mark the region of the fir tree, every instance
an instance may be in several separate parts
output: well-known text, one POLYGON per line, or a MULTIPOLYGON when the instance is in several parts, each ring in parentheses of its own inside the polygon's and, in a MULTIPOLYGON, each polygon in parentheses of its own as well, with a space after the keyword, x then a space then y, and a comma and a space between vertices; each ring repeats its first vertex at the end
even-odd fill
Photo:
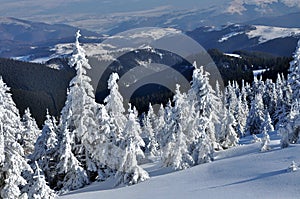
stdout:
POLYGON ((33 178, 34 180, 33 184, 31 185, 31 189, 29 190, 28 195, 29 198, 40 199, 52 199, 56 198, 56 195, 53 190, 52 191, 48 185, 47 184, 44 175, 43 176, 42 171, 39 167, 37 163, 35 163, 36 167, 36 170, 33 178))
POLYGON ((225 139, 223 143, 220 144, 225 148, 232 147, 233 147, 237 145, 239 141, 239 139, 237 134, 234 129, 235 124, 235 120, 233 116, 229 110, 228 110, 224 120, 224 121, 225 130, 224 128, 225 133, 225 139))
POLYGON ((58 153, 58 157, 60 157, 59 163, 57 165, 57 173, 61 175, 63 178, 58 180, 60 181, 57 184, 57 188, 61 190, 62 193, 81 188, 86 185, 89 184, 89 180, 87 175, 85 171, 82 167, 80 163, 75 156, 72 151, 71 143, 72 141, 72 136, 68 128, 68 124, 64 124, 66 125, 63 125, 63 135, 62 140, 60 144, 58 153))
POLYGON ((246 132, 249 134, 258 134, 260 133, 261 125, 264 121, 264 107, 261 94, 257 94, 254 99, 251 103, 251 107, 248 115, 246 128, 246 132))
POLYGON ((50 116, 48 111, 47 109, 46 119, 44 123, 41 135, 38 137, 37 142, 36 142, 34 147, 34 151, 29 157, 32 163, 33 163, 37 162, 40 168, 42 168, 44 174, 46 179, 50 184, 52 186, 54 186, 55 182, 56 170, 55 166, 56 164, 55 154, 58 147, 57 129, 56 122, 55 118, 50 116))
POLYGON ((142 123, 143 121, 142 133, 143 131, 143 136, 142 136, 147 142, 147 144, 145 146, 145 155, 147 155, 150 159, 159 155, 158 148, 158 144, 156 140, 156 136, 154 130, 154 124, 156 115, 155 115, 151 104, 150 102, 148 112, 144 117, 142 123))
POLYGON ((32 153, 34 149, 34 145, 40 133, 40 131, 37 125, 35 120, 31 117, 31 114, 29 108, 27 108, 21 120, 23 128, 21 135, 17 135, 20 137, 19 142, 22 146, 23 146, 25 155, 28 155, 32 153))
POLYGON ((17 109, 15 104, 12 99, 11 95, 9 92, 10 88, 3 82, 2 77, 0 77, 0 133, 1 141, 0 145, 2 151, 0 155, 1 159, 0 170, 0 192, 1 198, 13 199, 18 198, 27 197, 26 193, 22 192, 22 187, 28 183, 22 174, 23 172, 27 172, 31 173, 32 171, 25 158, 24 150, 21 145, 17 142, 16 137, 21 132, 21 128, 20 117, 17 109))
POLYGON ((293 93, 292 98, 293 99, 300 99, 300 39, 298 42, 298 45, 295 52, 293 57, 294 59, 290 64, 289 72, 290 72, 288 76, 288 82, 291 87, 293 93))
POLYGON ((140 125, 137 120, 136 116, 133 110, 131 110, 131 105, 129 109, 128 120, 123 131, 124 139, 120 145, 124 152, 121 154, 122 156, 119 168, 116 176, 118 177, 118 183, 133 184, 147 180, 149 177, 148 173, 138 166, 137 160, 138 156, 143 156, 143 153, 141 149, 145 145, 141 137, 140 138, 141 130, 140 125))
POLYGON ((188 151, 188 142, 187 138, 188 134, 188 126, 190 119, 189 115, 192 115, 189 111, 189 106, 187 103, 187 98, 185 94, 181 94, 179 89, 179 85, 177 85, 176 91, 173 99, 175 104, 172 110, 171 115, 171 121, 167 124, 168 134, 165 147, 163 149, 163 157, 162 157, 164 165, 168 167, 173 167, 175 170, 184 169, 194 165, 194 162, 188 151))
POLYGON ((219 149, 220 145, 217 142, 216 137, 221 132, 217 132, 220 127, 220 111, 219 107, 222 107, 221 100, 217 98, 214 91, 209 83, 209 73, 204 71, 203 67, 197 68, 196 62, 194 65, 195 68, 193 72, 193 76, 191 88, 188 93, 188 100, 190 104, 193 104, 195 111, 195 115, 199 114, 199 117, 204 117, 209 118, 209 122, 206 129, 206 133, 210 138, 215 149, 219 149))
POLYGON ((270 144, 270 138, 266 128, 264 128, 263 132, 263 136, 262 143, 260 151, 263 152, 267 151, 271 149, 270 144))
POLYGON ((265 131, 264 130, 264 128, 267 132, 271 132, 274 131, 274 127, 273 127, 271 118, 269 113, 266 109, 265 111, 264 118, 263 122, 261 126, 261 132, 265 131))
POLYGON ((105 107, 112 121, 114 128, 114 140, 116 145, 119 145, 117 144, 122 138, 122 133, 124 129, 126 121, 126 118, 124 114, 125 110, 123 106, 123 98, 119 92, 118 87, 117 81, 119 77, 117 73, 112 73, 108 81, 108 89, 110 90, 110 94, 105 98, 104 102, 106 103, 105 107))
MULTIPOLYGON (((76 75, 71 81, 69 85, 70 86, 69 91, 67 95, 67 99, 61 113, 60 125, 59 129, 62 136, 67 134, 65 132, 67 128, 70 134, 69 138, 71 143, 71 151, 82 166, 85 171, 92 175, 97 172, 96 163, 92 161, 90 152, 88 149, 90 144, 89 139, 90 135, 97 131, 97 125, 95 120, 96 116, 96 112, 97 106, 95 100, 93 88, 90 84, 91 80, 86 74, 86 70, 91 68, 86 57, 84 49, 81 47, 79 41, 80 33, 79 30, 76 34, 76 38, 75 45, 72 56, 69 61, 69 66, 76 68, 76 75)), ((78 170, 72 172, 83 172, 78 170)), ((73 167, 73 169, 77 169, 77 167, 73 167)), ((61 141, 66 138, 63 138, 59 141, 61 141)))

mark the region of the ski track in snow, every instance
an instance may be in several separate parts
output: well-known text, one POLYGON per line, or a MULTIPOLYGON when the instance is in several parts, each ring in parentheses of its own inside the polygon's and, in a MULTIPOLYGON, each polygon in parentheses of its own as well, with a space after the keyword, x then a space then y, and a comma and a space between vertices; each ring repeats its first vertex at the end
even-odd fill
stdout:
POLYGON ((300 189, 299 185, 300 179, 300 171, 288 173, 287 170, 293 160, 299 164, 300 160, 299 154, 300 152, 300 145, 293 145, 285 149, 280 149, 279 144, 280 144, 279 137, 276 132, 270 133, 272 150, 265 152, 260 152, 260 143, 251 143, 252 138, 251 136, 244 138, 240 141, 241 145, 237 147, 215 153, 215 161, 197 166, 183 171, 173 172, 168 168, 162 168, 158 162, 146 164, 142 166, 150 173, 151 179, 133 186, 121 187, 114 188, 114 178, 104 182, 96 182, 91 185, 79 190, 74 191, 59 198, 63 199, 76 198, 94 199, 99 198, 112 199, 119 198, 142 199, 189 198, 221 198, 225 199, 270 198, 274 199, 289 198, 299 198, 300 189))

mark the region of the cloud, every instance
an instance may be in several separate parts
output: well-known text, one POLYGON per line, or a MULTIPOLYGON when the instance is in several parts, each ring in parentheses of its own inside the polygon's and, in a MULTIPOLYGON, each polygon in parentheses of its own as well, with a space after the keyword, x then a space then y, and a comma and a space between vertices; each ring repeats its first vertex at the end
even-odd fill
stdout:
POLYGON ((269 10, 270 9, 269 7, 271 4, 280 2, 284 4, 289 7, 293 7, 296 6, 300 7, 300 3, 299 0, 232 0, 229 5, 226 11, 227 13, 236 14, 240 14, 240 15, 245 11, 247 10, 245 6, 246 5, 255 5, 257 6, 256 10, 261 12, 265 12, 269 10))
POLYGON ((247 10, 246 9, 244 6, 244 2, 241 0, 234 0, 227 9, 227 12, 231 14, 235 14, 236 13, 242 15, 242 12, 247 10))
POLYGON ((296 6, 300 7, 300 3, 299 0, 280 0, 289 7, 293 7, 296 6))

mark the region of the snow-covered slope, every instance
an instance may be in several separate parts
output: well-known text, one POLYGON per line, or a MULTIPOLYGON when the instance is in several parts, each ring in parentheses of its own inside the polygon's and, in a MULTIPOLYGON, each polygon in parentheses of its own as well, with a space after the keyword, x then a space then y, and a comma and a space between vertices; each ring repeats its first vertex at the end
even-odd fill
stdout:
POLYGON ((101 183, 95 183, 87 187, 60 197, 64 199, 73 198, 71 199, 80 198, 90 199, 103 198, 108 199, 112 198, 149 199, 155 198, 159 199, 174 198, 209 198, 236 199, 269 198, 275 199, 288 198, 299 198, 300 189, 299 185, 300 179, 300 172, 288 172, 287 169, 293 160, 298 164, 300 161, 299 155, 300 151, 300 145, 294 145, 286 149, 279 149, 279 138, 274 132, 271 136, 272 150, 267 152, 259 152, 260 147, 260 143, 256 143, 252 144, 249 137, 241 141, 242 145, 232 149, 216 153, 214 162, 197 166, 183 171, 175 172, 171 172, 167 169, 162 169, 157 165, 145 165, 146 170, 150 173, 151 179, 147 181, 133 186, 117 188, 113 188, 113 181, 101 183))
POLYGON ((247 32, 246 33, 249 38, 249 39, 257 37, 259 38, 259 42, 262 43, 275 39, 280 38, 282 38, 294 36, 299 36, 300 34, 300 28, 286 28, 278 27, 266 26, 256 25, 254 30, 247 32))
POLYGON ((202 45, 207 49, 212 49, 216 48, 224 52, 232 52, 241 50, 256 51, 265 52, 271 54, 285 56, 291 56, 293 52, 296 47, 298 39, 300 39, 300 28, 287 28, 275 26, 257 25, 253 25, 232 24, 221 27, 214 28, 210 27, 201 27, 192 31, 186 33, 202 45))

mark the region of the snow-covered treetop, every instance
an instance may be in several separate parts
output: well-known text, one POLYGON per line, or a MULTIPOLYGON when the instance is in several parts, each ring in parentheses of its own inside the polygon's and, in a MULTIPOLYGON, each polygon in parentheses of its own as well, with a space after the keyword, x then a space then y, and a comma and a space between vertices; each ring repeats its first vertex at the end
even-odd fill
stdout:
POLYGON ((0 87, 2 92, 8 92, 10 89, 3 80, 2 76, 0 76, 0 87))
POLYGON ((119 75, 116 73, 112 73, 109 78, 108 83, 108 89, 113 90, 111 89, 118 88, 117 82, 119 79, 119 75))
MULTIPOLYGON (((77 71, 81 71, 82 70, 81 66, 82 67, 86 69, 91 69, 90 65, 88 63, 88 58, 87 60, 85 51, 81 45, 80 47, 79 39, 81 35, 80 32, 80 30, 79 29, 76 33, 75 47, 74 48, 73 53, 69 61, 69 65, 72 67, 75 67, 77 71)), ((84 69, 82 72, 84 74, 86 73, 84 69)))

